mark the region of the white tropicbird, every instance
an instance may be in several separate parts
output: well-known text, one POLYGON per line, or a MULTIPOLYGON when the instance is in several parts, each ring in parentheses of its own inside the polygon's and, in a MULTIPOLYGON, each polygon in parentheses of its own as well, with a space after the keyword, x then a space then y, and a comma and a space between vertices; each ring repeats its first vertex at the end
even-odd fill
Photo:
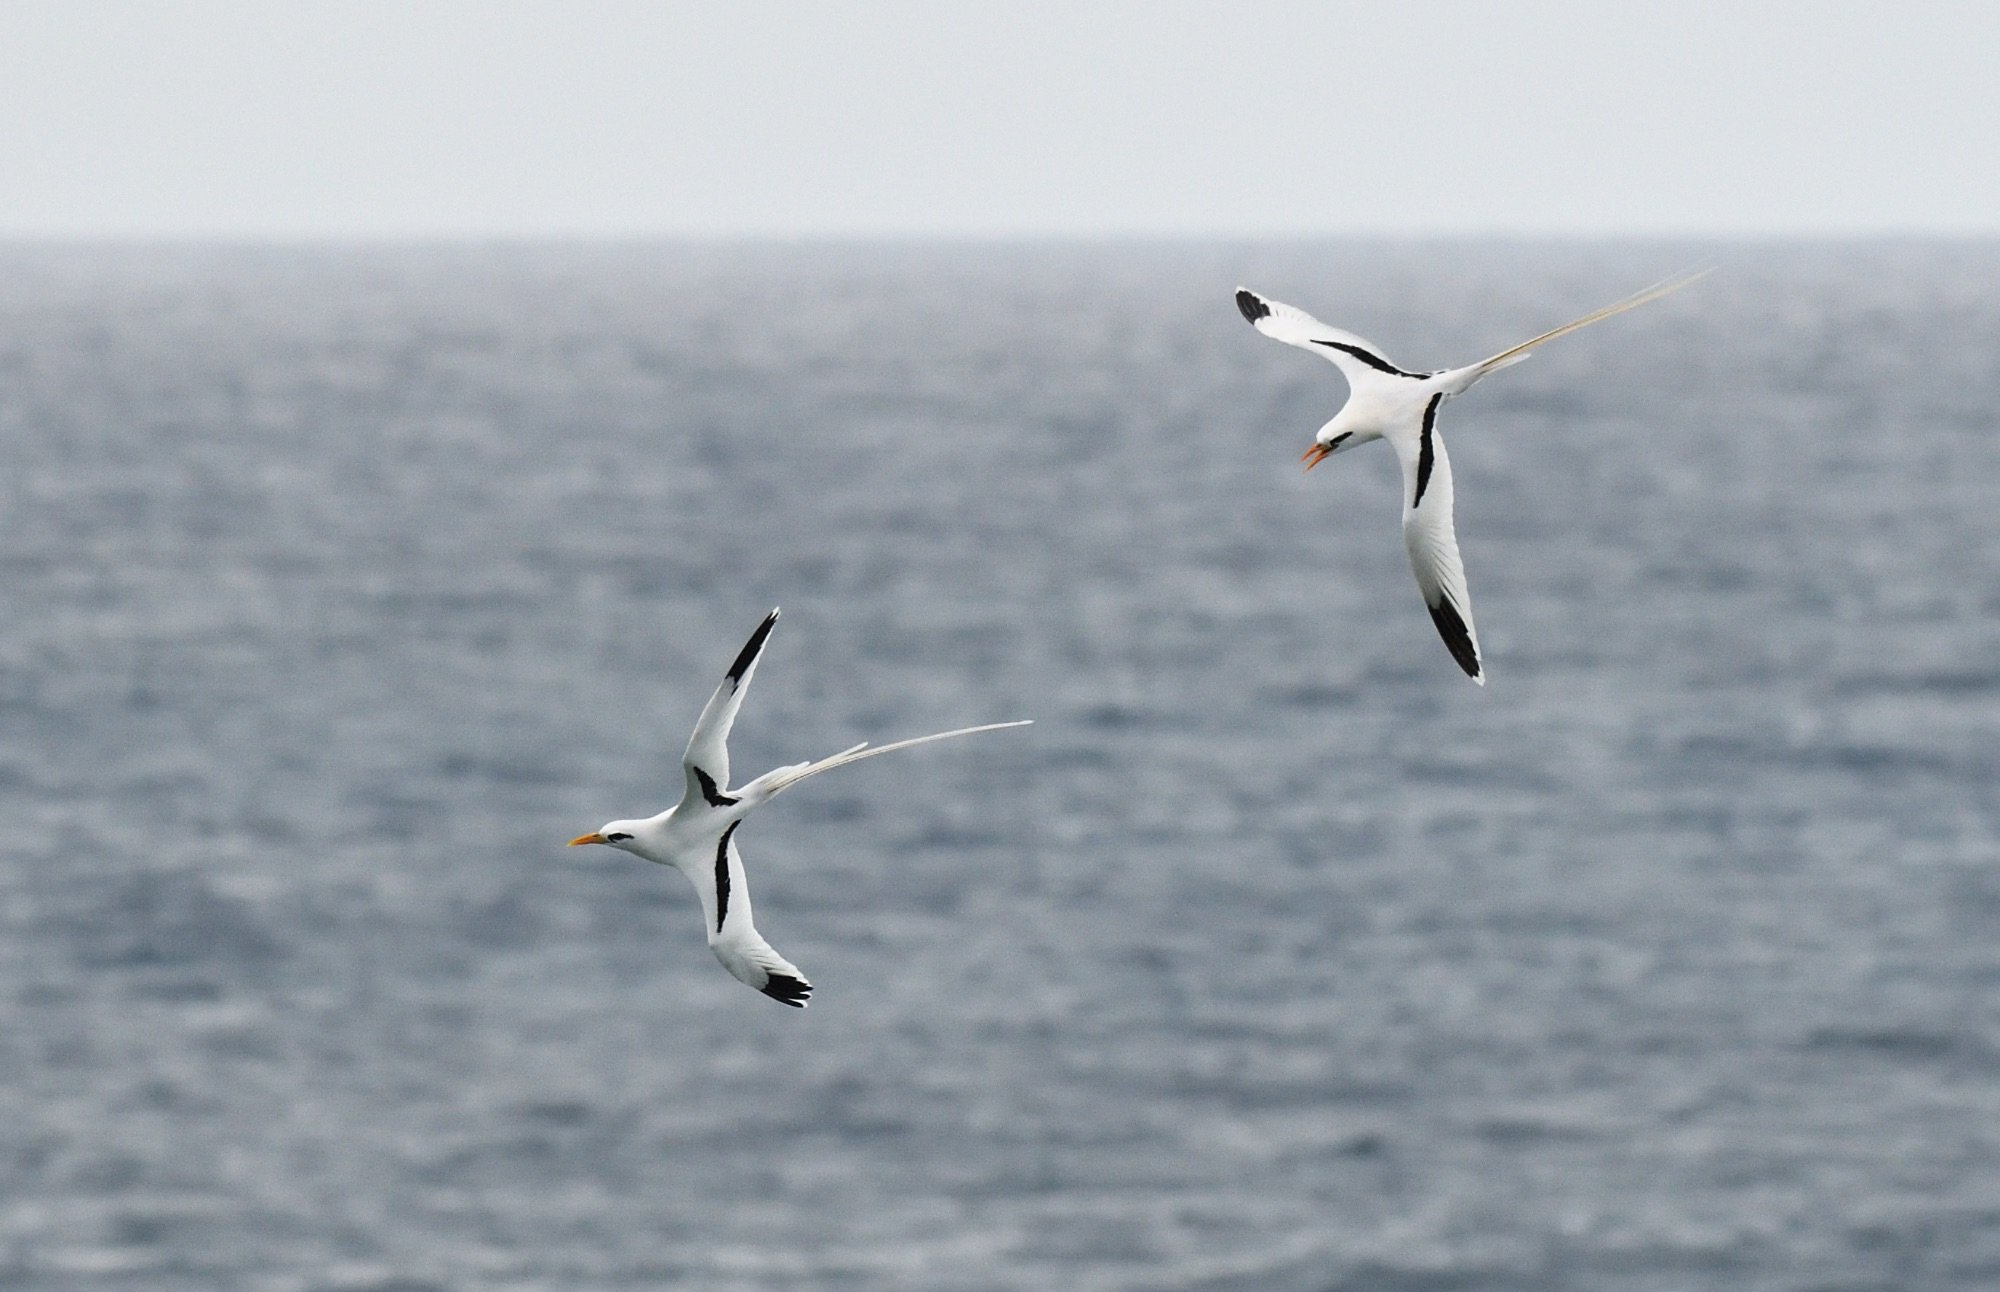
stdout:
POLYGON ((775 608, 755 630, 701 713, 684 756, 685 791, 679 804, 649 819, 615 821, 570 841, 570 845, 604 844, 679 870, 692 881, 700 898, 709 947, 733 976, 786 1005, 804 1008, 813 988, 798 969, 775 951, 755 929, 742 860, 732 839, 739 824, 754 808, 807 777, 877 755, 956 736, 1025 725, 1027 721, 999 723, 944 732, 873 747, 864 742, 822 760, 777 768, 733 790, 728 788, 730 772, 726 740, 763 648, 780 614, 775 608))
POLYGON ((1417 582, 1433 620, 1453 658, 1474 681, 1484 686, 1483 668, 1452 518, 1453 490, 1451 469, 1443 440, 1434 427, 1440 404, 1466 391, 1485 375, 1523 360, 1539 345, 1677 291, 1712 270, 1670 279, 1469 366, 1430 373, 1407 372, 1386 359, 1381 348, 1356 335, 1328 325, 1297 308, 1239 288, 1235 299, 1244 317, 1262 334, 1324 357, 1341 370, 1351 388, 1349 398, 1316 435, 1315 442, 1302 458, 1309 470, 1327 457, 1375 439, 1387 439, 1399 457, 1405 486, 1403 520, 1406 545, 1417 582))

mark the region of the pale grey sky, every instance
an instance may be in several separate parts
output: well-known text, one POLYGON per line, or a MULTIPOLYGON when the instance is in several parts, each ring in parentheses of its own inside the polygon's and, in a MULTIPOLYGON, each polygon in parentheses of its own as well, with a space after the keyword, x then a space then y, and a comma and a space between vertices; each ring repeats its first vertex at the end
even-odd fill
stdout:
POLYGON ((2000 4, 1427 2, 1013 3, 895 0, 654 0, 0 0, 0 236, 175 237, 1110 235, 2000 233, 2000 4))

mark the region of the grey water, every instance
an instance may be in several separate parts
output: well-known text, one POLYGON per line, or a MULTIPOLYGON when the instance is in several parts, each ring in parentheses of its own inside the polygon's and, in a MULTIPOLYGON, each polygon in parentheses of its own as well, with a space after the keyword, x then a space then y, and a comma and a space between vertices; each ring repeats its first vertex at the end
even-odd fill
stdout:
POLYGON ((5 247, 0 268, 0 1289, 394 1290, 599 1288, 1364 1292, 1992 1289, 2000 1278, 2000 243, 1652 244, 1471 242, 1010 246, 5 247), (1721 268, 1687 292, 1557 343, 1444 410, 1488 688, 1460 676, 1425 615, 1403 557, 1394 455, 1379 445, 1302 473, 1296 460, 1344 394, 1336 371, 1243 326, 1230 295, 1243 282, 1363 333, 1407 367, 1470 361, 1685 267, 1721 268), (746 634, 773 604, 785 609, 733 741, 739 776, 868 741, 1025 716, 1038 725, 899 754, 801 785, 740 831, 763 931, 818 987, 810 1011, 782 1009, 720 970, 679 876, 567 838, 673 801, 687 729, 746 634))

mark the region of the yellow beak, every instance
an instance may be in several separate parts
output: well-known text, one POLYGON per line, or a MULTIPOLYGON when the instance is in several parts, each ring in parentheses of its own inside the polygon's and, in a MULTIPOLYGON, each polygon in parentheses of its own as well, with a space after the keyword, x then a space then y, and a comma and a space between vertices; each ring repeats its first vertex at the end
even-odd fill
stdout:
POLYGON ((1325 445, 1316 443, 1303 455, 1301 460, 1305 462, 1305 469, 1309 471, 1331 454, 1332 450, 1325 445))
POLYGON ((607 842, 601 834, 593 832, 583 835, 571 840, 567 846, 574 846, 594 844, 603 844, 607 842))

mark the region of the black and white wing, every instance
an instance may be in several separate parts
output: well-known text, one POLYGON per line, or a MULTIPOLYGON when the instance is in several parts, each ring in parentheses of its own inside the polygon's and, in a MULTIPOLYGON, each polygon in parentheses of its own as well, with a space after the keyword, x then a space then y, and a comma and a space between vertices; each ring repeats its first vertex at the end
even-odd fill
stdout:
POLYGON ((1464 570, 1454 531, 1452 471, 1444 443, 1434 426, 1443 395, 1434 396, 1426 406, 1414 458, 1400 453, 1405 475, 1404 537, 1415 577, 1436 627, 1457 664, 1476 682, 1484 686, 1483 666, 1471 612, 1464 570))
POLYGON ((1388 360, 1379 347, 1361 337, 1322 322, 1298 308, 1239 287, 1235 298, 1243 317, 1264 335, 1319 355, 1334 363, 1355 388, 1386 378, 1421 379, 1429 374, 1405 371, 1388 360))
POLYGON ((814 989, 799 970, 773 949, 756 930, 742 861, 732 839, 739 822, 732 822, 717 839, 712 867, 688 869, 702 903, 708 944, 717 958, 734 977, 786 1005, 804 1009, 814 989))
POLYGON ((683 758, 686 782, 682 804, 725 805, 734 801, 725 793, 730 782, 728 736, 759 659, 780 612, 776 608, 758 625, 699 716, 683 758))

